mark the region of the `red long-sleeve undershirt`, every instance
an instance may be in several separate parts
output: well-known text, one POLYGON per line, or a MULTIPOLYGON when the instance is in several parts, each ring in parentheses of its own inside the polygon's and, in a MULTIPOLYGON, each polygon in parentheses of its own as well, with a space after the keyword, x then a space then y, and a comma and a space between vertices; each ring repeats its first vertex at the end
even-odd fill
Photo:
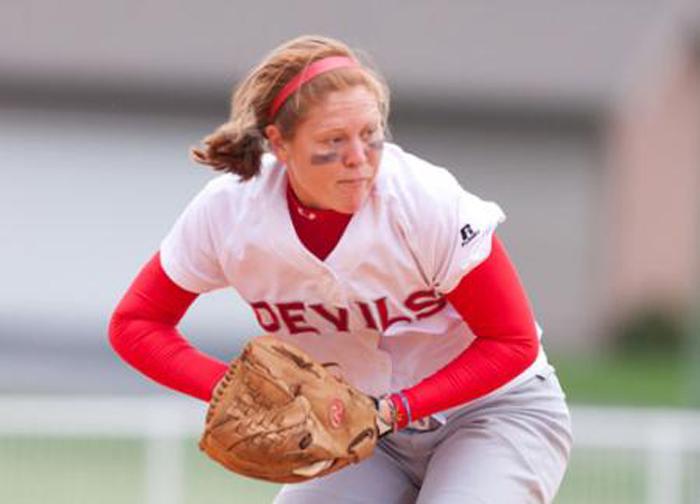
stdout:
POLYGON ((227 364, 204 354, 193 347, 177 329, 177 325, 198 295, 181 288, 168 277, 161 266, 159 254, 157 252, 144 266, 123 297, 113 313, 109 327, 110 342, 115 351, 130 365, 161 384, 205 401, 210 399, 214 386, 227 370, 227 364))
MULTIPOLYGON (((417 419, 458 405, 485 395, 502 386, 521 373, 536 359, 540 347, 534 320, 528 299, 515 269, 498 237, 494 235, 491 254, 485 261, 464 277, 457 287, 446 296, 476 337, 469 347, 442 369, 413 386, 403 391, 409 402, 412 418, 417 419)), ((401 413, 400 418, 406 418, 406 409, 395 393, 392 400, 401 413)), ((405 426, 406 420, 402 420, 400 427, 405 426)))
MULTIPOLYGON (((408 400, 413 420, 480 397, 504 385, 528 367, 535 360, 539 344, 528 300, 517 274, 499 239, 494 236, 491 255, 484 262, 463 278, 459 285, 446 296, 476 336, 475 342, 441 370, 402 392, 408 400)), ((118 305, 111 319, 109 330, 110 341, 114 349, 124 360, 143 373, 161 384, 206 401, 210 399, 213 388, 226 371, 228 365, 195 349, 177 329, 177 325, 197 296, 176 285, 163 270, 157 253, 143 268, 118 305)), ((309 214, 291 211, 292 217, 298 234, 307 247, 321 247, 313 250, 322 260, 332 250, 348 220, 334 216, 321 220, 336 230, 327 234, 314 232, 313 223, 318 217, 307 219, 309 214), (321 239, 318 235, 333 237, 334 243, 321 239)), ((391 398, 400 411, 401 427, 405 426, 407 414, 397 394, 391 398)))

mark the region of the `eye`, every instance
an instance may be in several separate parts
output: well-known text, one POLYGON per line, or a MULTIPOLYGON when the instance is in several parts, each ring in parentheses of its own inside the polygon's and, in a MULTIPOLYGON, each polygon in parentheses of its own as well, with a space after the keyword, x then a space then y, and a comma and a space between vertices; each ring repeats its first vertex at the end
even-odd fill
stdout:
POLYGON ((375 139, 379 131, 379 129, 376 125, 372 127, 366 128, 362 133, 362 137, 364 141, 375 139))
POLYGON ((322 143, 323 143, 331 147, 337 146, 341 144, 344 140, 343 136, 338 135, 334 135, 323 140, 322 143))

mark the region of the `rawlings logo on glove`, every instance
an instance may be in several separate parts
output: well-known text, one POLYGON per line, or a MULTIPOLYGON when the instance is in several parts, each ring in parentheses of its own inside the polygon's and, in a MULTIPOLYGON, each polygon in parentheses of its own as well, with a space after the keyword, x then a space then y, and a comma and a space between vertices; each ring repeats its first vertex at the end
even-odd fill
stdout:
POLYGON ((270 336, 263 336, 249 342, 239 357, 233 360, 226 374, 216 387, 207 413, 205 430, 199 445, 210 457, 232 471, 247 476, 275 482, 298 482, 328 474, 369 457, 378 441, 377 414, 374 400, 330 372, 296 347, 270 336))

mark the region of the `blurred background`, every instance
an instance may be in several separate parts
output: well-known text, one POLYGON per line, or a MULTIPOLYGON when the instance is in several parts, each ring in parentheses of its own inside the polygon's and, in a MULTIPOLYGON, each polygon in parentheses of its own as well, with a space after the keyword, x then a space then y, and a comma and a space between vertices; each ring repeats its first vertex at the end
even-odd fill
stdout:
MULTIPOLYGON (((270 50, 288 38, 315 32, 345 40, 385 74, 393 93, 392 138, 408 150, 451 170, 467 190, 499 203, 509 218, 499 231, 529 291, 548 352, 571 401, 578 443, 557 503, 700 502, 700 369, 700 6, 691 0, 610 0, 606 2, 511 1, 355 2, 122 1, 118 2, 4 0, 0 12, 0 502, 251 503, 268 502, 277 487, 230 476, 195 451, 203 406, 149 382, 117 359, 108 346, 106 328, 112 310, 138 270, 153 253, 185 205, 214 174, 188 160, 188 149, 227 119, 231 87, 270 50)), ((224 360, 233 357, 247 337, 260 333, 250 310, 231 289, 200 297, 181 325, 194 344, 224 360)))

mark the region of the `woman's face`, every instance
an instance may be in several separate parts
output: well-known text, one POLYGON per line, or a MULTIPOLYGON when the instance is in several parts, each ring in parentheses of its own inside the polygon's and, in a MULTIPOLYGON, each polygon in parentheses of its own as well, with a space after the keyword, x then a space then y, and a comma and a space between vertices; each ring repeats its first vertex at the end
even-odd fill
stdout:
POLYGON ((323 101, 311 108, 306 116, 297 126, 291 139, 284 139, 275 125, 269 125, 266 131, 273 150, 280 161, 286 164, 292 189, 303 204, 313 208, 330 209, 344 213, 354 213, 362 205, 373 185, 381 159, 384 135, 382 124, 382 117, 376 96, 363 86, 356 86, 345 90, 329 93, 323 101))

